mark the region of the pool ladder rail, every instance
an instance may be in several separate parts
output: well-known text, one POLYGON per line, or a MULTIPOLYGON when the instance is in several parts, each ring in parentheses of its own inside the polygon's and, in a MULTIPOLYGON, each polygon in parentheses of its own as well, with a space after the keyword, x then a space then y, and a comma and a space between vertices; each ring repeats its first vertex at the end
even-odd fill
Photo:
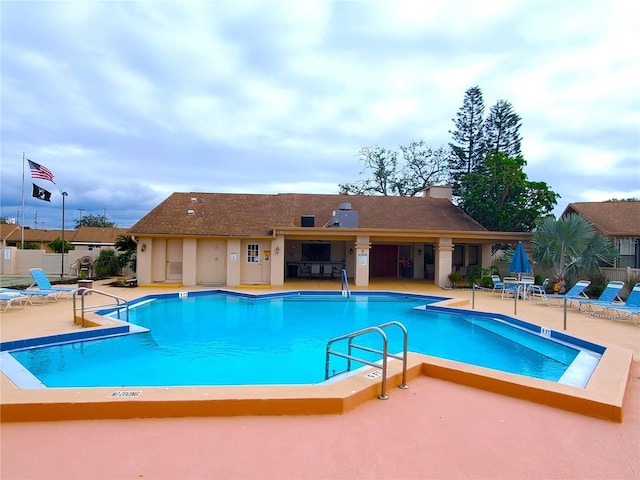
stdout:
POLYGON ((382 355, 382 380, 381 391, 377 398, 385 400, 390 397, 386 394, 387 374, 387 368, 388 358, 392 358, 402 360, 402 379, 398 387, 402 389, 407 389, 406 379, 407 375, 407 363, 408 333, 406 327, 402 324, 396 321, 393 321, 376 326, 369 327, 331 339, 327 344, 326 350, 325 371, 325 380, 340 374, 351 371, 352 361, 354 361, 374 367, 380 367, 380 363, 357 357, 353 353, 354 349, 382 355), (403 334, 403 351, 402 355, 390 354, 388 351, 388 338, 383 329, 394 326, 400 328, 403 334), (381 338, 383 345, 382 350, 378 350, 368 346, 355 344, 353 339, 372 332, 377 332, 381 338), (331 355, 347 359, 347 366, 345 370, 338 372, 329 373, 331 355), (347 353, 337 351, 332 349, 333 344, 343 340, 348 340, 348 346, 347 353))
POLYGON ((119 297, 103 291, 85 287, 81 287, 73 292, 73 296, 74 324, 81 320, 82 327, 85 327, 85 312, 92 312, 107 308, 115 308, 118 320, 123 320, 129 322, 129 302, 123 298, 119 297), (112 302, 104 304, 85 306, 85 297, 92 292, 112 299, 112 302), (125 315, 125 318, 120 318, 123 311, 125 315), (78 296, 80 299, 80 304, 78 307, 78 296))
POLYGON ((343 268, 341 271, 341 288, 342 296, 344 296, 348 298, 350 298, 351 293, 350 292, 347 275, 346 269, 343 268))

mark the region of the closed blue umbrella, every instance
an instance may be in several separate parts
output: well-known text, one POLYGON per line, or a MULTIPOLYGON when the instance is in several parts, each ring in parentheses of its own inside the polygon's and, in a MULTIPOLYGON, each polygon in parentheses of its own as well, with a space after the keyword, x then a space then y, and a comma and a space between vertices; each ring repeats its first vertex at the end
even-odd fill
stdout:
POLYGON ((531 265, 523 246, 522 242, 518 242, 518 244, 516 248, 512 259, 510 263, 509 271, 512 273, 532 273, 531 265))

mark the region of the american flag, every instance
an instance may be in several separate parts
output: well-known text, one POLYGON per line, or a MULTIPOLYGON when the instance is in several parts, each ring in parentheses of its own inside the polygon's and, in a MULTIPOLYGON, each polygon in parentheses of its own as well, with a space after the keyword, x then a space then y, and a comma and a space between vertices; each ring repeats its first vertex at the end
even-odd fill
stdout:
POLYGON ((32 178, 38 178, 47 180, 55 183, 53 180, 54 176, 50 170, 43 166, 37 163, 27 159, 30 169, 32 178))

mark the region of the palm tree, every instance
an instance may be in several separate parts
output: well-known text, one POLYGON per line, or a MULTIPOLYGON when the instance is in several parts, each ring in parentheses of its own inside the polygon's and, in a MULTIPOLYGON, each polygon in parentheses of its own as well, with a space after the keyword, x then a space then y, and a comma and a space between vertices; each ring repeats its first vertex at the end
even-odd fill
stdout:
POLYGON ((557 220, 551 216, 541 218, 537 223, 531 239, 534 259, 543 267, 554 271, 556 278, 556 282, 563 282, 568 277, 575 277, 579 275, 592 275, 596 273, 601 274, 600 265, 605 264, 612 264, 617 255, 615 247, 607 238, 600 234, 586 218, 577 214, 570 214, 557 220))
POLYGON ((117 251, 122 253, 118 257, 119 264, 121 268, 128 266, 134 272, 136 271, 137 257, 137 244, 131 236, 121 235, 116 238, 115 247, 117 251))

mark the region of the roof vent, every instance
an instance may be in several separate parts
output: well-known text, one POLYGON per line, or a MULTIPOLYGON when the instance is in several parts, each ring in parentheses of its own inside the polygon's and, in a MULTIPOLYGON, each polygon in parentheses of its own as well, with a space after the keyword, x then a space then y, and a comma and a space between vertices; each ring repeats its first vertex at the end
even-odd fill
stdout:
POLYGON ((195 215, 195 211, 190 209, 188 210, 187 211, 187 215, 191 216, 195 215))
POLYGON ((339 204, 339 210, 351 210, 352 206, 351 207, 351 203, 347 202, 343 202, 339 204))
POLYGON ((191 199, 191 203, 197 203, 197 201, 198 201, 196 197, 192 197, 191 199))

